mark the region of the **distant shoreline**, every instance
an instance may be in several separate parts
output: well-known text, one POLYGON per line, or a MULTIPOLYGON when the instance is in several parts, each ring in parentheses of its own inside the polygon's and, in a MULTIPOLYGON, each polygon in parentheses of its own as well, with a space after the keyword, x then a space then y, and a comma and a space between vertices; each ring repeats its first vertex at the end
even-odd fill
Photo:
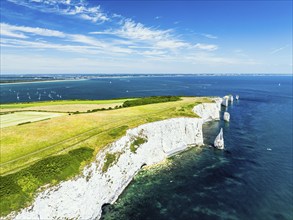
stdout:
POLYGON ((43 83, 71 81, 79 81, 95 79, 100 79, 123 78, 144 77, 194 77, 220 77, 218 76, 225 77, 231 77, 236 76, 240 77, 251 76, 255 77, 268 76, 276 77, 285 76, 293 77, 293 75, 291 74, 156 74, 152 74, 148 75, 142 74, 134 75, 114 74, 115 75, 110 75, 108 76, 104 75, 93 77, 78 79, 69 79, 47 80, 31 81, 11 82, 0 83, 0 86, 5 85, 24 84, 39 83, 43 83))
POLYGON ((65 79, 63 80, 52 80, 36 81, 20 82, 15 82, 11 83, 7 82, 8 83, 0 83, 1 86, 4 85, 22 84, 40 83, 44 83, 57 82, 73 81, 78 81, 89 80, 87 79, 65 79))

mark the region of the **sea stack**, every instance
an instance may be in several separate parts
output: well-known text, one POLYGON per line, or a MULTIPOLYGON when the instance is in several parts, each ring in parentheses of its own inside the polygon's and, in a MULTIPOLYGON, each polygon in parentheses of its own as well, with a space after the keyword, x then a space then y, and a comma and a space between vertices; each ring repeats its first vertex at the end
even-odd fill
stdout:
POLYGON ((230 114, 228 112, 224 112, 224 116, 223 117, 224 121, 225 121, 229 122, 230 120, 230 114))
POLYGON ((232 102, 234 101, 233 95, 229 95, 229 101, 232 102))
POLYGON ((228 98, 229 100, 228 96, 224 96, 222 100, 221 106, 222 105, 226 107, 228 107, 228 98))
POLYGON ((219 133, 214 142, 214 146, 218 149, 224 149, 224 141, 223 134, 223 130, 222 127, 219 133))

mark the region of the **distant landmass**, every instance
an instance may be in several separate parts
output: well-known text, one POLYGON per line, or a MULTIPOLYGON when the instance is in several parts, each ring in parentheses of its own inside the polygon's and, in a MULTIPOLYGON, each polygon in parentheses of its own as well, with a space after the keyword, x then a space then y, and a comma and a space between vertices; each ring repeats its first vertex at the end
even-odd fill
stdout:
MULTIPOLYGON (((119 73, 115 74, 103 74, 98 74, 1 74, 0 79, 0 84, 11 83, 15 83, 38 82, 49 81, 72 80, 83 80, 87 79, 106 78, 111 78, 120 77, 118 78, 127 77, 161 77, 165 76, 169 77, 184 76, 239 76, 273 76, 277 74, 270 73, 245 73, 247 74, 241 73, 213 73, 191 74, 159 74, 161 73, 155 74, 123 74, 119 73)), ((287 73, 282 75, 288 75, 287 73)))

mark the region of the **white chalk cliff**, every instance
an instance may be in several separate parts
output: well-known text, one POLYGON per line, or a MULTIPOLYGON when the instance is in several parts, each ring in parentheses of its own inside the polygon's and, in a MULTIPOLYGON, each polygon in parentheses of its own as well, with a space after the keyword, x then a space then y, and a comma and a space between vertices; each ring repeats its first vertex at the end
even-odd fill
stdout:
POLYGON ((193 108, 193 112, 203 119, 205 121, 214 120, 219 119, 219 112, 221 108, 222 99, 220 98, 216 98, 214 99, 215 103, 205 103, 198 105, 197 105, 193 108))
POLYGON ((216 103, 212 103, 200 104, 194 107, 193 111, 202 118, 176 118, 145 124, 133 129, 129 129, 125 136, 113 143, 97 154, 96 160, 86 167, 83 171, 82 175, 71 180, 62 182, 58 186, 52 187, 39 194, 31 206, 22 210, 18 213, 10 215, 13 219, 96 219, 100 218, 103 204, 113 203, 123 191, 143 165, 151 165, 160 162, 170 155, 183 150, 191 146, 202 145, 203 141, 202 124, 208 120, 219 119, 220 115, 220 111, 221 99, 215 99, 216 103), (104 165, 105 157, 108 152, 117 155, 117 161, 103 173, 102 169, 104 165), (144 137, 147 141, 138 147, 135 153, 130 151, 130 145, 136 137, 144 137))

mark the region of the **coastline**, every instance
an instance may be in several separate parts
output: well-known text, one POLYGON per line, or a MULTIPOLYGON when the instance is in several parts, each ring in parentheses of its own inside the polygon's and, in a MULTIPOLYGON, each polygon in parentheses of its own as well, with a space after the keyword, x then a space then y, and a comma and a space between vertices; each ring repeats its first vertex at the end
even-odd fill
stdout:
POLYGON ((191 145, 196 146, 203 145, 202 123, 212 120, 218 120, 220 115, 220 104, 217 100, 216 103, 211 103, 208 106, 199 104, 201 107, 194 108, 193 112, 203 118, 174 118, 141 125, 133 129, 128 130, 125 136, 109 145, 101 152, 96 156, 96 160, 84 169, 81 176, 71 180, 60 183, 58 186, 50 188, 39 194, 31 207, 26 208, 17 213, 12 213, 6 218, 21 219, 48 218, 69 218, 92 219, 100 219, 103 205, 115 202, 137 173, 145 164, 147 166, 159 163, 168 157, 168 152, 177 153, 181 152, 183 148, 187 148, 191 145), (147 138, 147 142, 140 145, 136 152, 131 152, 131 144, 137 137, 143 137, 147 138), (118 156, 115 162, 105 172, 103 171, 106 161, 107 154, 114 154, 118 156), (207 118, 201 115, 202 109, 209 115, 207 118))
POLYGON ((126 75, 120 74, 105 76, 97 76, 96 78, 76 79, 71 79, 51 80, 36 81, 20 82, 11 82, 13 83, 8 82, 4 83, 0 83, 0 86, 6 85, 23 84, 40 83, 70 81, 81 81, 93 79, 98 79, 125 78, 135 78, 142 77, 140 78, 147 77, 181 77, 185 76, 198 77, 203 77, 201 76, 210 77, 220 77, 218 76, 227 77, 232 77, 236 76, 243 77, 250 76, 257 77, 278 76, 293 77, 293 73, 283 74, 234 74, 230 73, 232 74, 177 74, 173 75, 167 74, 154 74, 146 75, 148 74, 126 75))
POLYGON ((22 82, 5 83, 0 83, 0 86, 10 85, 23 84, 41 83, 45 83, 60 82, 76 81, 84 81, 89 79, 75 79, 69 80, 71 79, 66 80, 66 79, 64 80, 50 80, 38 81, 22 82))

